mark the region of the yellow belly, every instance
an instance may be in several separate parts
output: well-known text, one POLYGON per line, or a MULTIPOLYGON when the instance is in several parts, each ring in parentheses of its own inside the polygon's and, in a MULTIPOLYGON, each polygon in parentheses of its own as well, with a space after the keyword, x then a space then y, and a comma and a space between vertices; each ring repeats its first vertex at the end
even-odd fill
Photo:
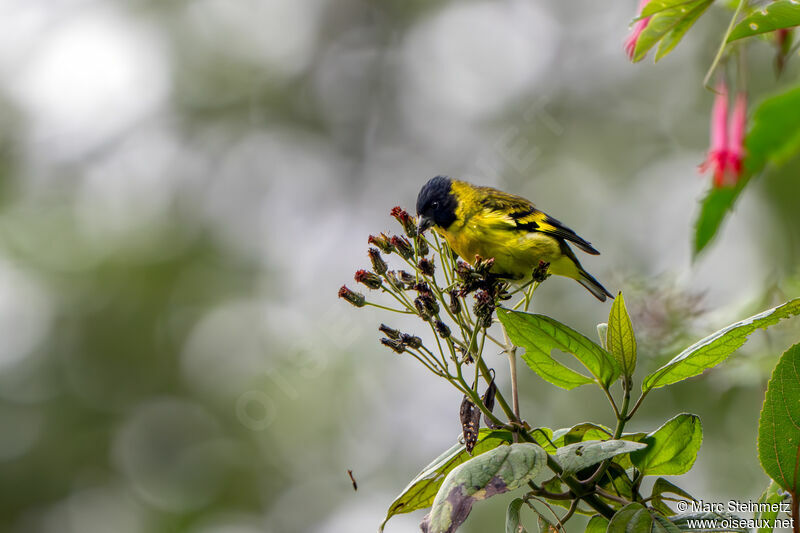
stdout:
POLYGON ((522 279, 531 275, 533 269, 542 261, 550 263, 550 273, 574 278, 579 275, 578 269, 570 258, 562 254, 560 244, 556 238, 539 232, 518 232, 505 229, 485 229, 469 223, 459 228, 453 228, 449 231, 437 228, 438 232, 446 239, 453 251, 470 264, 474 264, 476 256, 483 258, 494 258, 493 272, 515 279, 522 279))

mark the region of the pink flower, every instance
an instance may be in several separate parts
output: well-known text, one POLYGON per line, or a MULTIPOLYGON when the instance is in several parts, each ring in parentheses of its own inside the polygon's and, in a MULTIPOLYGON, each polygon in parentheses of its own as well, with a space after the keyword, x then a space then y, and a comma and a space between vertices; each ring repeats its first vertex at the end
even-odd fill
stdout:
MULTIPOLYGON (((630 60, 633 60, 637 42, 641 34, 647 26, 651 17, 647 17, 637 21, 634 25, 628 38, 625 40, 624 47, 630 60)), ((641 0, 639 6, 637 13, 640 14, 644 8, 649 2, 651 0, 641 0)))
POLYGON ((700 172, 713 171, 713 183, 715 187, 722 187, 736 184, 741 176, 744 153, 743 145, 746 121, 747 96, 743 93, 737 94, 730 123, 728 123, 728 104, 729 100, 727 86, 722 80, 717 86, 717 93, 712 109, 710 135, 710 147, 706 160, 699 166, 700 172))

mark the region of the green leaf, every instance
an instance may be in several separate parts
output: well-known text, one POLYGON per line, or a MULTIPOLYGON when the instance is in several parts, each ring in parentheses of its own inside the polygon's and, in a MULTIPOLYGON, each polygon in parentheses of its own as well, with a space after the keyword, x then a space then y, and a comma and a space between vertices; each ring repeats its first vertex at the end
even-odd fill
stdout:
POLYGON ((794 495, 798 493, 800 468, 800 344, 796 344, 784 353, 775 368, 769 383, 759 421, 758 442, 759 459, 765 472, 785 490, 794 495))
POLYGON ((647 447, 647 444, 623 440, 609 440, 605 441, 584 441, 565 446, 557 450, 556 455, 559 463, 567 474, 573 474, 587 467, 601 462, 606 459, 622 454, 630 453, 647 447))
POLYGON ((482 429, 479 432, 479 438, 471 456, 466 450, 464 444, 456 444, 423 469, 391 504, 386 517, 380 527, 381 532, 392 516, 430 507, 446 475, 455 468, 469 460, 501 445, 513 442, 512 432, 482 429))
POLYGON ((506 514, 506 522, 505 529, 506 533, 527 533, 525 528, 521 524, 520 514, 521 508, 524 502, 521 498, 515 498, 508 506, 506 514))
POLYGON ((655 58, 656 62, 672 51, 682 39, 687 32, 714 1, 711 0, 694 5, 690 11, 676 24, 672 30, 668 32, 660 42, 655 58))
POLYGON ((656 431, 651 433, 643 440, 648 446, 631 454, 631 459, 634 465, 645 475, 677 475, 686 473, 690 470, 695 461, 702 442, 702 428, 699 418, 695 415, 683 413, 676 416, 668 421, 656 431))
POLYGON ((727 39, 729 43, 739 39, 786 28, 791 28, 800 25, 800 6, 793 0, 778 0, 768 5, 754 9, 736 25, 727 39))
POLYGON ((767 510, 763 511, 757 510, 754 514, 754 519, 763 520, 769 527, 759 527, 757 533, 772 533, 774 526, 774 522, 778 514, 778 506, 773 504, 779 504, 784 501, 787 494, 781 490, 779 486, 773 479, 758 500, 758 504, 768 504, 767 510))
POLYGON ((551 438, 556 447, 560 447, 582 441, 587 440, 605 440, 610 438, 613 434, 611 430, 607 427, 589 422, 585 422, 576 425, 570 428, 562 428, 553 432, 551 438))
POLYGON ((713 240, 720 228, 724 219, 732 209, 740 194, 750 179, 743 177, 735 187, 712 187, 701 203, 700 213, 695 224, 694 246, 693 253, 695 257, 713 240))
POLYGON ((452 533, 465 521, 471 510, 473 503, 515 489, 531 480, 547 465, 547 454, 540 446, 530 443, 517 443, 498 447, 474 458, 458 466, 448 474, 435 497, 431 511, 422 521, 421 528, 424 533, 452 533))
POLYGON ((664 500, 675 501, 679 501, 674 498, 665 498, 664 494, 672 494, 688 500, 695 500, 692 496, 682 489, 664 478, 658 478, 654 484, 651 493, 652 498, 651 503, 653 507, 665 516, 670 516, 676 513, 664 503, 664 500))
POLYGON ((633 62, 637 62, 643 59, 651 48, 663 40, 662 44, 657 54, 656 61, 673 49, 705 10, 712 4, 714 0, 696 0, 688 2, 680 0, 665 0, 661 2, 652 2, 643 10, 642 15, 648 13, 652 14, 648 23, 638 38, 634 52, 633 62))
POLYGON ((645 378, 642 385, 642 390, 646 392, 654 388, 662 387, 700 374, 705 370, 722 362, 744 344, 750 334, 760 328, 766 328, 777 323, 782 319, 800 314, 800 297, 779 306, 730 325, 710 335, 687 348, 667 363, 645 378))
POLYGON ((609 522, 609 520, 604 517, 600 515, 594 515, 589 521, 587 525, 584 533, 605 533, 609 522))
POLYGON ((632 376, 636 365, 637 351, 637 346, 632 324, 625 305, 624 299, 621 292, 620 292, 613 302, 608 321, 607 346, 608 350, 615 358, 623 374, 628 377, 632 376))
POLYGON ((569 390, 594 380, 569 368, 555 360, 551 355, 552 350, 557 349, 575 356, 587 369, 602 386, 607 387, 619 376, 619 368, 612 356, 604 349, 581 334, 553 319, 545 316, 498 308, 497 314, 512 342, 517 346, 525 347, 526 351, 521 357, 532 369, 544 379, 555 385, 569 390))
POLYGON ((624 507, 613 516, 607 528, 607 533, 680 533, 680 529, 669 520, 662 516, 649 510, 639 503, 631 503, 624 507))
POLYGON ((694 252, 695 257, 712 241, 727 214, 731 211, 741 192, 751 178, 764 170, 768 164, 777 167, 786 163, 800 151, 800 86, 766 99, 758 106, 753 114, 750 127, 745 140, 745 156, 743 173, 736 187, 713 188, 703 201, 699 217, 695 225, 694 252))

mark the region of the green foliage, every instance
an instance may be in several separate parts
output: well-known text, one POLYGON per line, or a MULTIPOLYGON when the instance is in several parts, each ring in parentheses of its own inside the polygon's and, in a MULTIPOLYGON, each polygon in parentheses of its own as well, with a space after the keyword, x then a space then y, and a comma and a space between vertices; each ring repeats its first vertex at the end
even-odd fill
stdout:
POLYGON ((659 477, 656 481, 653 486, 651 493, 652 498, 651 503, 654 509, 666 516, 670 516, 676 513, 664 503, 665 500, 674 501, 679 501, 673 496, 679 496, 686 500, 695 500, 692 496, 676 485, 664 478, 659 477), (671 494, 673 497, 665 497, 666 494, 671 494))
POLYGON ((620 292, 613 302, 608 321, 608 330, 606 338, 607 346, 608 351, 615 357, 623 374, 628 377, 632 376, 635 369, 637 356, 637 346, 632 324, 622 294, 620 292))
POLYGON ((800 25, 800 6, 793 0, 778 0, 767 5, 755 7, 736 25, 727 39, 729 43, 736 40, 781 29, 794 27, 800 25))
POLYGON ((429 464, 417 475, 391 504, 386 517, 380 528, 381 532, 388 521, 392 516, 430 507, 447 474, 460 465, 479 455, 512 441, 511 432, 480 429, 479 438, 471 456, 466 450, 464 444, 456 444, 442 454, 429 464))
POLYGON ((608 526, 607 533, 679 533, 680 529, 666 518, 648 509, 643 505, 639 503, 631 503, 615 514, 608 526))
POLYGON ((780 319, 790 317, 800 313, 800 297, 779 306, 730 325, 710 335, 686 349, 667 363, 645 378, 642 385, 644 391, 678 382, 701 373, 705 370, 722 362, 744 344, 750 334, 760 328, 766 328, 779 322, 780 319))
POLYGON ((581 334, 549 317, 504 309, 498 309, 498 317, 505 328, 513 344, 526 348, 526 352, 522 357, 529 367, 550 383, 569 390, 577 386, 595 381, 607 388, 619 375, 620 370, 614 358, 605 350, 581 334), (590 371, 594 379, 574 371, 553 359, 551 353, 554 348, 573 355, 590 371))
POLYGON ((713 2, 713 0, 664 0, 650 2, 642 12, 642 16, 651 16, 649 23, 642 32, 636 44, 633 60, 637 62, 642 60, 650 49, 659 44, 655 59, 657 61, 674 49, 689 29, 713 2))
POLYGON ((521 508, 524 503, 522 499, 516 497, 509 505, 507 509, 505 531, 507 533, 527 533, 526 529, 522 526, 520 514, 521 508))
POLYGON ((474 502, 515 489, 533 478, 545 467, 547 454, 539 445, 527 443, 520 443, 501 446, 474 458, 455 468, 448 474, 435 498, 431 511, 422 522, 422 530, 426 533, 452 533, 466 519, 474 502))
POLYGON ((666 422, 663 426, 643 439, 648 446, 631 454, 631 459, 634 465, 645 475, 673 475, 684 474, 690 470, 695 461, 702 442, 702 429, 700 421, 696 415, 686 414, 680 414, 666 422))
POLYGON ((743 189, 753 177, 765 170, 768 166, 781 167, 800 152, 800 87, 796 87, 765 100, 756 108, 751 121, 751 126, 745 140, 746 156, 743 163, 743 174, 736 187, 720 188, 713 188, 703 200, 699 216, 695 224, 695 230, 693 251, 696 256, 713 240, 727 214, 733 207, 743 189))
POLYGON ((559 447, 591 439, 601 440, 611 438, 613 434, 611 430, 607 427, 589 422, 585 422, 576 425, 570 428, 564 428, 554 431, 551 438, 554 444, 559 447))
POLYGON ((769 383, 759 422, 758 441, 759 459, 764 470, 780 487, 794 495, 798 494, 800 465, 800 344, 797 344, 784 353, 775 368, 769 383))
POLYGON ((558 449, 556 456, 565 473, 572 474, 585 468, 621 454, 625 454, 646 448, 647 444, 623 440, 607 440, 605 441, 585 441, 567 445, 558 449))
POLYGON ((754 513, 754 519, 760 519, 771 526, 767 527, 760 527, 756 533, 772 533, 774 522, 778 515, 778 509, 771 504, 776 504, 782 502, 785 498, 785 493, 782 492, 779 485, 773 480, 769 484, 759 498, 758 501, 759 504, 769 504, 769 507, 763 511, 759 510, 754 513))
POLYGON ((589 521, 585 529, 585 533, 605 533, 608 526, 609 520, 604 517, 600 515, 594 515, 589 521))

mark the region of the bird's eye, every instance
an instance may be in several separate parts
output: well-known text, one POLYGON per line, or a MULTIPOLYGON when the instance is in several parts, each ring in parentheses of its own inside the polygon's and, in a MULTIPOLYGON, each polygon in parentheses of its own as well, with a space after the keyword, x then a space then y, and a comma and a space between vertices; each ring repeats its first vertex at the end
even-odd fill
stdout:
POLYGON ((434 201, 431 205, 432 208, 434 209, 438 209, 439 205, 439 203, 438 201, 434 201))

